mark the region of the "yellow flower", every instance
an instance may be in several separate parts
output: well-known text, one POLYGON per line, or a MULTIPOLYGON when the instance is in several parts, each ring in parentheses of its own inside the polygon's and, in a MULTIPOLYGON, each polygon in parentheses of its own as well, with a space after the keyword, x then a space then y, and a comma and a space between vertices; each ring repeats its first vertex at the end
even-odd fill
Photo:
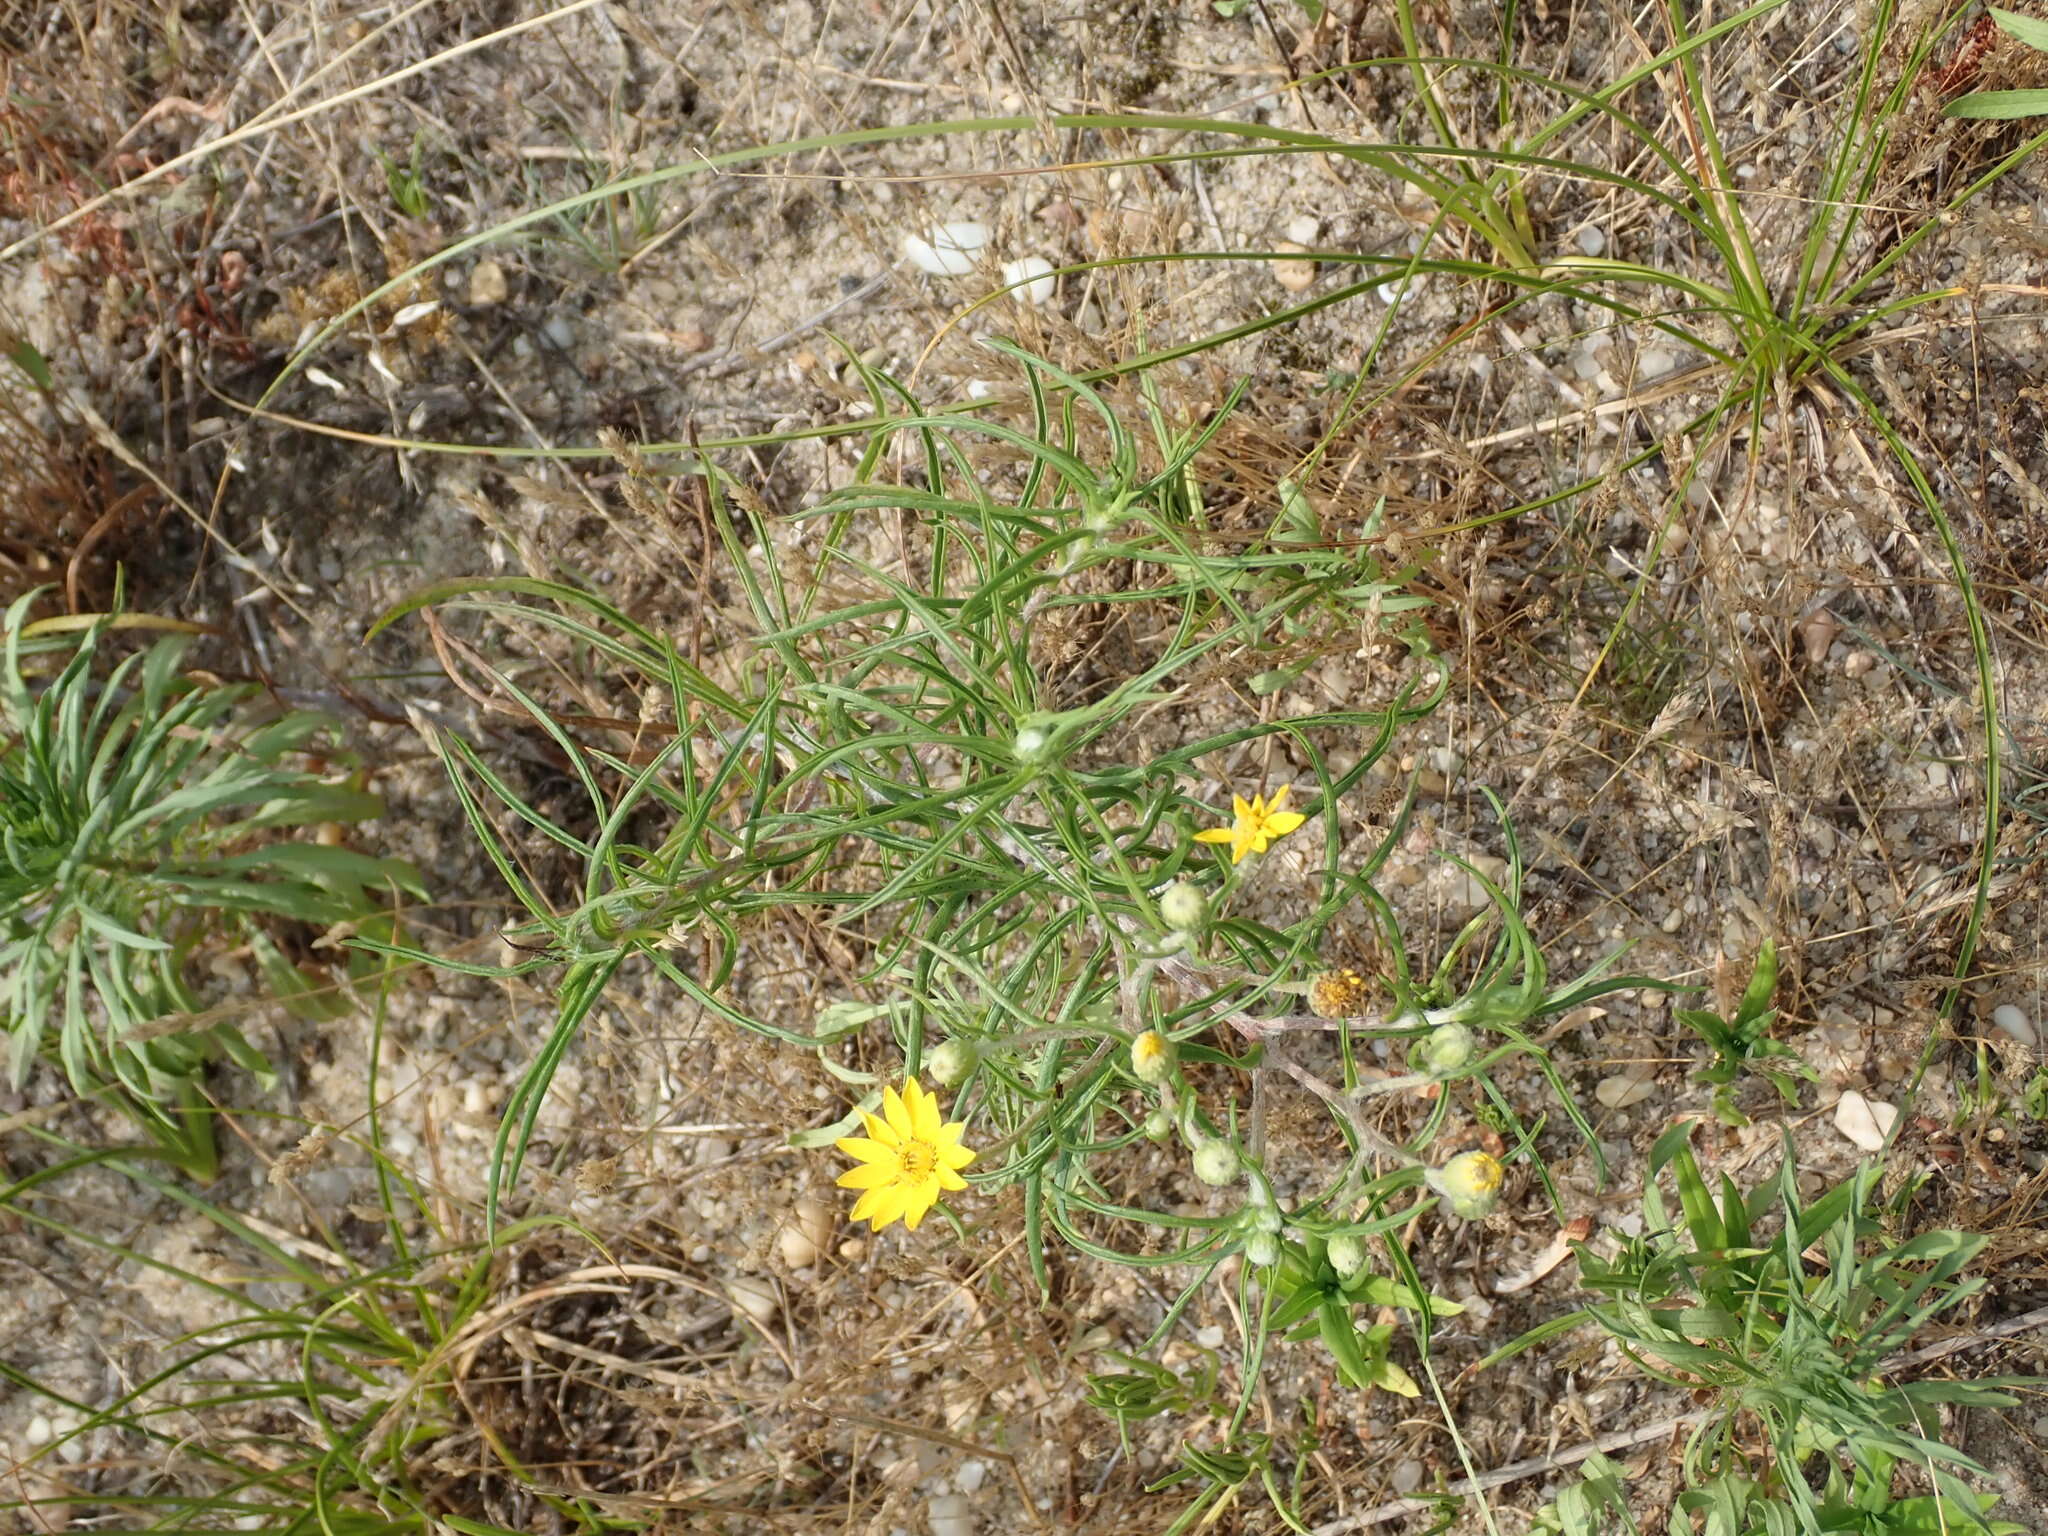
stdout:
POLYGON ((1130 1052, 1132 1071, 1141 1081, 1155 1086, 1164 1083, 1171 1075, 1177 1056, 1177 1048, 1173 1042, 1156 1030, 1148 1029, 1136 1036, 1131 1043, 1130 1052))
POLYGON ((876 1232, 900 1218, 914 1231, 942 1193, 967 1188, 958 1171, 973 1163, 976 1153, 960 1144, 964 1122, 942 1123, 937 1100, 913 1078, 906 1081, 900 1096, 894 1087, 884 1087, 882 1118, 862 1110, 868 1136, 839 1139, 837 1148, 862 1164, 839 1177, 838 1186, 863 1191, 851 1212, 853 1221, 868 1220, 876 1232))
POLYGON ((1248 803, 1240 796, 1233 796, 1233 825, 1228 828, 1215 828, 1196 833, 1195 841, 1230 845, 1233 866, 1249 854, 1265 852, 1272 840, 1291 832, 1303 824, 1306 818, 1303 814, 1284 809, 1290 792, 1290 786, 1281 786, 1268 804, 1262 796, 1256 796, 1248 803))

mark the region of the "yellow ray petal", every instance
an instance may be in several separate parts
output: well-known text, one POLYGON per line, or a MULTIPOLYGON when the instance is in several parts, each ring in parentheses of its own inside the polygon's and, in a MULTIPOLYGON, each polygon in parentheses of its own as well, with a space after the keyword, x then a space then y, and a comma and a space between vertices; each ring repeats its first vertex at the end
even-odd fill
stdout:
POLYGON ((935 1093, 920 1091, 918 1098, 911 1106, 913 1122, 913 1134, 919 1141, 936 1142, 943 1124, 935 1093))
POLYGON ((885 1086, 883 1092, 884 1113, 889 1126, 900 1142, 909 1140, 914 1133, 909 1111, 894 1086, 885 1086))
POLYGON ((894 1148, 901 1145, 901 1138, 879 1117, 864 1110, 860 1112, 869 1137, 886 1147, 894 1148))
POLYGON ((1283 812, 1269 815, 1265 824, 1265 832, 1275 837, 1287 834, 1301 826, 1307 818, 1303 813, 1283 812))
POLYGON ((851 1169, 839 1176, 836 1182, 839 1187, 866 1190, 884 1187, 897 1179, 899 1170, 893 1164, 887 1165, 868 1164, 851 1169))
POLYGON ((1237 834, 1231 827, 1208 828, 1195 834, 1194 841, 1214 844, 1232 842, 1237 834))
POLYGON ((873 1216, 882 1197, 882 1190, 878 1188, 869 1190, 861 1194, 852 1209, 851 1219, 856 1222, 868 1219, 873 1216))
POLYGON ((874 1231, 878 1232, 902 1217, 909 1192, 898 1183, 869 1191, 854 1207, 853 1220, 870 1220, 874 1231))
POLYGON ((935 1180, 905 1192, 905 1204, 901 1215, 907 1228, 914 1231, 936 1201, 939 1192, 935 1180))
POLYGON ((935 1169, 935 1178, 941 1190, 957 1191, 966 1189, 968 1186, 965 1180, 951 1168, 942 1164, 935 1169))
POLYGON ((1291 785, 1283 785, 1274 794, 1271 800, 1266 807, 1268 817, 1283 813, 1286 804, 1291 793, 1291 785))
POLYGON ((898 1153, 894 1147, 884 1142, 866 1138, 849 1137, 838 1140, 835 1144, 838 1150, 848 1156, 867 1163, 882 1163, 892 1166, 897 1162, 898 1153))
POLYGON ((949 1170, 963 1169, 975 1161, 976 1153, 972 1150, 955 1142, 951 1144, 941 1143, 937 1149, 937 1164, 949 1170))

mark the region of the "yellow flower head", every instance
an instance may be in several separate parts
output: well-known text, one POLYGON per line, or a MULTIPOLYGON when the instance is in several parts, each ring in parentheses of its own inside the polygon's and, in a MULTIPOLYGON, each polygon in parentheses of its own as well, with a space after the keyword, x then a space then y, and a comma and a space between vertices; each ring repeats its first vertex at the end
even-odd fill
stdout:
POLYGON ((838 1185, 862 1191, 851 1213, 854 1221, 869 1220, 876 1232, 900 1218, 914 1231, 942 1193, 968 1187, 958 1171, 973 1163, 976 1153, 960 1144, 964 1122, 943 1123, 936 1099, 913 1078, 906 1081, 900 1095, 894 1087, 883 1088, 883 1117, 861 1111, 868 1136, 839 1139, 837 1148, 862 1164, 839 1177, 838 1185))
POLYGON ((1268 804, 1263 796, 1256 796, 1248 803, 1240 796, 1233 796, 1233 824, 1228 828, 1209 829, 1196 834, 1195 841, 1230 845, 1233 866, 1249 854, 1265 852, 1272 840, 1291 832, 1303 824, 1306 816, 1284 809, 1290 793, 1290 786, 1281 786, 1268 804))
POLYGON ((1177 1056, 1175 1043, 1156 1030, 1147 1029, 1136 1036, 1131 1043, 1130 1056, 1132 1071, 1141 1081, 1155 1086, 1164 1083, 1171 1075, 1177 1056))

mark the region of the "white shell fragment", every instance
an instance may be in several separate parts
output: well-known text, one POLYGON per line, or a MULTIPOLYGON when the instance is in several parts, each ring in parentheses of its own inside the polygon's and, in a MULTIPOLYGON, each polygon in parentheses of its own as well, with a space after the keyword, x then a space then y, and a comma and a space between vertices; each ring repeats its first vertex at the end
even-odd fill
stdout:
POLYGON ((977 254, 989 244, 990 233, 986 225, 972 221, 957 221, 938 225, 925 237, 911 235, 904 237, 903 248, 908 259, 921 270, 932 275, 947 276, 964 275, 974 270, 977 254))
POLYGON ((1887 1136, 1898 1118, 1899 1110, 1890 1104, 1870 1099, 1860 1092, 1852 1089, 1844 1092, 1836 1107, 1835 1124, 1840 1133, 1861 1150, 1870 1153, 1881 1152, 1887 1136))
POLYGON ((1004 263, 1001 270, 1004 283, 1021 285, 1011 289, 1013 296, 1033 305, 1042 305, 1051 301, 1055 291, 1055 279, 1050 275, 1053 271, 1053 264, 1043 256, 1031 255, 1004 263))
POLYGON ((439 299, 430 299, 403 306, 392 318, 391 327, 394 331, 406 328, 429 316, 441 307, 439 299))

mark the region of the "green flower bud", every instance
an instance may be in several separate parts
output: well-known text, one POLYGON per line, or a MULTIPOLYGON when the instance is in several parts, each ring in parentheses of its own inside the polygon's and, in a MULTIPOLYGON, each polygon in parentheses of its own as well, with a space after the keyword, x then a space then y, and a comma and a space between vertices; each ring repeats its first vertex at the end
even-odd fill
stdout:
POLYGON ((1255 1231, 1247 1237, 1243 1249, 1246 1260, 1254 1265, 1269 1267, 1277 1263, 1281 1254, 1277 1236, 1261 1231, 1255 1231))
POLYGON ((1198 1179, 1213 1187, 1225 1187, 1236 1181, 1241 1166, 1236 1151, 1228 1142, 1213 1139, 1203 1141, 1196 1146, 1193 1157, 1193 1168, 1198 1179))
POLYGON ((1209 898, 1200 886, 1190 881, 1181 881, 1170 887, 1160 898, 1159 907, 1162 918, 1170 929, 1197 933, 1207 924, 1209 913, 1209 898))
POLYGON ((1420 1041, 1416 1053, 1416 1064, 1422 1070, 1435 1075, 1448 1075, 1464 1067, 1473 1057, 1476 1043, 1472 1031, 1461 1023, 1451 1022, 1439 1026, 1420 1041))
POLYGON ((1279 1210, 1269 1203, 1259 1203, 1252 1207, 1251 1225, 1255 1231, 1275 1236, 1281 1231, 1284 1224, 1283 1218, 1279 1210))
POLYGON ((1340 1280, 1347 1282, 1357 1277, 1365 1267, 1367 1256, 1365 1245, 1358 1237, 1346 1233, 1330 1237, 1327 1244, 1327 1258, 1340 1280))
POLYGON ((1174 1123, 1173 1115, 1163 1106, 1153 1108, 1143 1123, 1143 1135, 1154 1141, 1164 1141, 1172 1132, 1174 1123))
POLYGON ((1019 761, 1028 764, 1038 764, 1050 758, 1053 741, 1051 732, 1039 725, 1026 725, 1018 730, 1014 740, 1013 749, 1019 761))
POLYGON ((925 1057, 925 1068, 939 1084, 948 1088, 958 1088, 967 1078, 977 1065, 978 1051, 970 1044, 957 1038, 945 1040, 925 1057))
POLYGON ((1155 1086, 1163 1084, 1172 1077, 1177 1059, 1177 1048, 1175 1043, 1156 1030, 1148 1029, 1134 1037, 1130 1049, 1131 1070, 1140 1081, 1155 1086))
POLYGON ((1484 1151, 1468 1151, 1455 1156, 1430 1176, 1430 1184, 1443 1196, 1446 1208, 1454 1215, 1469 1220, 1481 1219, 1496 1206, 1505 1171, 1498 1160, 1484 1151))

